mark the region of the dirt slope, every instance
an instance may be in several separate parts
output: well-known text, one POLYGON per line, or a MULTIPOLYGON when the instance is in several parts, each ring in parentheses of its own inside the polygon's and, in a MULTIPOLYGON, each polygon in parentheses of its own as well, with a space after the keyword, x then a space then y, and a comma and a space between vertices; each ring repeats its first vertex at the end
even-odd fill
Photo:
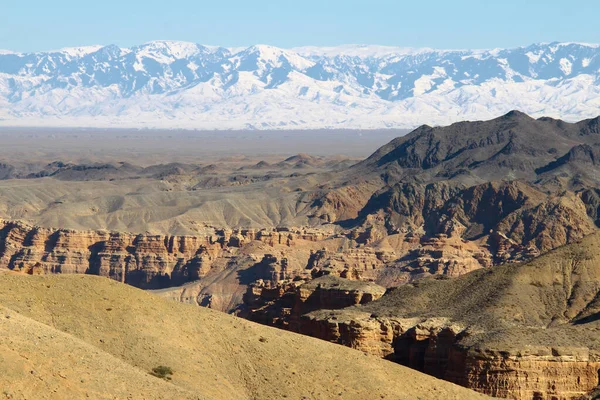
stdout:
POLYGON ((314 339, 261 326, 214 311, 167 301, 153 295, 104 278, 89 276, 25 276, 0 274, 0 303, 3 307, 0 324, 0 344, 3 372, 0 376, 0 386, 7 398, 63 399, 68 398, 122 398, 149 399, 153 398, 266 399, 380 398, 397 399, 431 398, 458 399, 480 398, 475 393, 363 353, 314 339), (145 373, 158 365, 167 365, 175 371, 170 383, 145 373))
POLYGON ((3 367, 0 379, 1 399, 67 399, 88 398, 99 399, 130 398, 163 399, 197 399, 204 398, 160 379, 156 379, 143 371, 79 339, 2 307, 0 311, 0 363, 3 367))

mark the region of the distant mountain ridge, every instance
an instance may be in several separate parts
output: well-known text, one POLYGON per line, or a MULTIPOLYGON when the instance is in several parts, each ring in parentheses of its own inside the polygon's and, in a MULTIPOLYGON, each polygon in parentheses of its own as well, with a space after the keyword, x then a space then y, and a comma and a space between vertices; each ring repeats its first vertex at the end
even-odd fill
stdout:
POLYGON ((549 116, 573 121, 597 116, 600 112, 600 46, 580 43, 552 43, 505 50, 442 50, 353 45, 334 47, 305 47, 286 49, 263 45, 234 49, 173 41, 155 41, 129 48, 121 48, 115 45, 68 48, 55 51, 24 54, 0 50, 0 125, 101 127, 227 129, 408 128, 423 124, 446 124, 460 120, 489 119, 516 108, 535 117, 549 116))

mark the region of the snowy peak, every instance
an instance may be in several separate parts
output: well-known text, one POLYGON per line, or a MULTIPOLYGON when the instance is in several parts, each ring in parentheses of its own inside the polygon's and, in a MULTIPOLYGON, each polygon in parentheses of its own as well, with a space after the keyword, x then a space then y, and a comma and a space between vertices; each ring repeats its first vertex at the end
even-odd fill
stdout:
POLYGON ((75 47, 63 48, 58 50, 47 52, 51 54, 53 53, 56 54, 62 54, 72 58, 79 58, 91 53, 96 52, 104 46, 98 45, 94 45, 90 46, 85 46, 75 47))
POLYGON ((489 119, 517 109, 537 117, 545 115, 570 120, 596 117, 600 112, 600 46, 581 43, 542 43, 514 49, 470 50, 443 50, 361 45, 283 49, 267 45, 256 45, 241 49, 230 49, 187 42, 159 40, 128 48, 121 48, 115 45, 74 47, 55 51, 23 54, 0 50, 0 125, 32 125, 186 127, 205 129, 262 128, 371 128, 412 127, 422 124, 445 124, 464 119, 489 119))
POLYGON ((314 62, 307 60, 294 52, 267 45, 255 45, 236 53, 233 59, 236 66, 243 71, 258 71, 271 70, 277 68, 282 68, 288 71, 292 70, 303 71, 314 65, 314 62))
POLYGON ((165 41, 153 41, 142 45, 134 47, 130 50, 139 57, 145 57, 152 58, 156 60, 168 63, 180 59, 189 59, 215 53, 221 50, 227 50, 222 48, 213 48, 189 42, 165 41))
POLYGON ((304 46, 291 49, 303 57, 312 58, 332 57, 340 56, 366 58, 382 58, 388 56, 403 56, 432 52, 435 50, 428 48, 407 48, 387 46, 351 44, 347 45, 328 47, 304 46))

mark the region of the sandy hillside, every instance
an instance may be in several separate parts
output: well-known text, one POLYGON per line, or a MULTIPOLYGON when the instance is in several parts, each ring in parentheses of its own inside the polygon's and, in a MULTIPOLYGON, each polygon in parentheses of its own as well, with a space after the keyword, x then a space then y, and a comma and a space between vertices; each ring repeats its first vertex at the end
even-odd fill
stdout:
POLYGON ((88 276, 50 276, 38 277, 0 274, 0 332, 0 358, 3 369, 0 380, 3 396, 12 399, 121 398, 142 399, 322 399, 326 398, 367 399, 383 398, 394 399, 458 399, 481 398, 478 394, 400 366, 344 347, 251 323, 222 313, 167 301, 146 292, 103 278, 88 276), (175 371, 170 382, 151 376, 147 372, 159 365, 169 366, 175 371))

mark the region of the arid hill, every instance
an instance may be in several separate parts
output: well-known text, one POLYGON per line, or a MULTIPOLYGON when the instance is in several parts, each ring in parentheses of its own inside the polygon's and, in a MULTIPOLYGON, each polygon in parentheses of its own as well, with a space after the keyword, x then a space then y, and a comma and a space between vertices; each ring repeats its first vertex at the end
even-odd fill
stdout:
POLYGON ((483 397, 474 392, 353 350, 314 339, 265 327, 211 310, 175 303, 105 278, 69 275, 40 277, 6 274, 0 274, 0 359, 4 368, 0 380, 3 396, 9 399, 111 399, 115 398, 148 399, 312 399, 339 398, 358 399, 371 398, 402 399, 474 399, 483 397), (170 368, 164 379, 149 374, 159 365, 170 368))

